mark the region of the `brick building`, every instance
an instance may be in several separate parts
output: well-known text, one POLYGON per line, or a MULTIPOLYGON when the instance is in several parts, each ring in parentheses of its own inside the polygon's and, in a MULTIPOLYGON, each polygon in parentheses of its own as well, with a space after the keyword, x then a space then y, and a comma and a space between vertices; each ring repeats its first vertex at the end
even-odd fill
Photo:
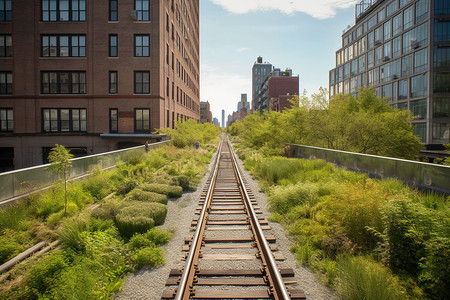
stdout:
POLYGON ((199 0, 187 0, 151 1, 147 0, 111 0, 107 1, 79 0, 2 0, 0 10, 0 170, 27 167, 45 162, 49 150, 56 142, 72 149, 78 155, 97 153, 142 144, 147 140, 156 140, 159 136, 150 133, 159 128, 172 127, 177 119, 199 119, 199 0))
POLYGON ((212 114, 209 101, 201 101, 200 104, 200 123, 212 123, 213 119, 212 118, 212 114))
POLYGON ((288 69, 281 71, 277 67, 273 71, 268 74, 266 80, 262 84, 259 90, 259 92, 255 100, 258 105, 260 112, 271 109, 272 110, 281 111, 285 108, 290 106, 290 102, 286 100, 289 99, 294 95, 299 95, 299 76, 292 76, 292 70, 288 69))

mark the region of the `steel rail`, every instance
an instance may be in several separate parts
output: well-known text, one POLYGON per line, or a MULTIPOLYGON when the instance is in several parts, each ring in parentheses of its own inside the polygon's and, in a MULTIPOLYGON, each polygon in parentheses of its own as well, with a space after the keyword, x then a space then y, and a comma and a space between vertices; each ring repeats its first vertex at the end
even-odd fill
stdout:
POLYGON ((205 199, 198 221, 197 228, 194 235, 181 279, 174 299, 177 300, 185 299, 189 299, 190 293, 188 283, 189 279, 195 275, 195 271, 192 267, 197 254, 201 247, 200 238, 203 234, 206 223, 205 215, 207 214, 207 209, 211 200, 212 192, 214 188, 215 184, 215 180, 217 176, 218 172, 218 168, 221 157, 221 152, 223 144, 223 138, 222 138, 219 145, 217 152, 216 162, 214 167, 214 171, 205 199))
POLYGON ((260 254, 264 256, 265 263, 267 264, 267 270, 269 273, 269 280, 270 280, 274 290, 274 295, 275 299, 290 299, 290 295, 286 288, 280 272, 277 266, 269 245, 263 233, 263 231, 257 217, 254 209, 252 205, 243 180, 236 161, 234 149, 232 147, 227 137, 226 137, 229 147, 233 164, 239 183, 242 187, 245 202, 246 202, 250 205, 247 205, 252 222, 256 233, 256 237, 263 249, 262 253, 260 254))

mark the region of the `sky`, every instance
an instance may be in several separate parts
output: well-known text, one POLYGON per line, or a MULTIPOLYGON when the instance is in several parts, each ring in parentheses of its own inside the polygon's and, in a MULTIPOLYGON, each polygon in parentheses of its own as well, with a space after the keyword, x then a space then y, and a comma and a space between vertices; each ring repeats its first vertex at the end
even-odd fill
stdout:
POLYGON ((225 122, 228 115, 237 110, 237 104, 242 93, 246 93, 251 104, 252 67, 258 56, 262 56, 263 60, 282 70, 290 67, 293 71, 293 75, 299 75, 299 90, 301 94, 306 89, 309 94, 318 92, 319 87, 328 88, 328 71, 335 67, 335 52, 340 48, 342 32, 349 25, 354 25, 354 4, 359 1, 350 0, 200 0, 200 101, 209 101, 213 115, 221 121, 221 110, 225 109, 225 122))

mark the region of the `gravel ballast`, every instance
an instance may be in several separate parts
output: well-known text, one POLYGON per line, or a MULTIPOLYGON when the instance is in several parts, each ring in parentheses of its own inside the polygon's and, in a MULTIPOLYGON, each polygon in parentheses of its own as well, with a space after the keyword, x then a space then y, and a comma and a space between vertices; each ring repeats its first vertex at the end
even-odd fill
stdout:
MULTIPOLYGON (((184 193, 182 197, 174 201, 170 199, 167 206, 168 211, 165 223, 158 228, 173 232, 170 242, 163 247, 165 255, 165 265, 155 269, 144 268, 133 274, 129 275, 121 292, 115 295, 112 299, 160 299, 171 269, 180 269, 184 267, 185 261, 181 259, 185 253, 182 249, 185 239, 192 236, 191 221, 195 216, 195 211, 198 206, 198 201, 207 181, 212 166, 211 163, 208 167, 208 173, 204 176, 196 192, 184 193)), ((268 236, 276 237, 276 244, 286 260, 277 262, 280 268, 294 268, 296 284, 288 286, 293 289, 303 289, 308 299, 339 299, 333 290, 324 286, 311 270, 300 265, 289 250, 291 243, 285 234, 285 229, 279 224, 268 221, 271 230, 263 232, 268 236)), ((267 198, 265 194, 259 192, 259 185, 244 169, 240 160, 239 161, 243 176, 252 190, 260 207, 266 219, 269 215, 267 198)), ((231 261, 223 261, 219 264, 227 269, 247 268, 249 262, 231 261)), ((212 231, 207 234, 222 236, 229 234, 235 236, 240 231, 212 231)), ((209 261, 204 261, 203 267, 207 267, 209 261)), ((212 249, 204 250, 210 253, 216 252, 212 249)), ((226 218, 225 214, 219 218, 226 218)))

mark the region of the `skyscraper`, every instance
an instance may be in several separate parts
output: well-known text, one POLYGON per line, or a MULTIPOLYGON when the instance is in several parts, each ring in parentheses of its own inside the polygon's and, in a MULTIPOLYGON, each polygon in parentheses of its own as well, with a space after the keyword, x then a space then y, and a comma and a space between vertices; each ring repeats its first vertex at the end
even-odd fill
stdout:
POLYGON ((135 0, 120 1, 116 0, 95 1, 79 0, 74 1, 56 0, 37 1, 15 0, 5 0, 0 2, 0 170, 36 165, 45 162, 49 151, 56 143, 64 145, 80 156, 146 143, 157 138, 150 133, 159 128, 173 127, 177 119, 199 119, 199 0, 165 1, 135 0))
POLYGON ((263 62, 263 58, 261 56, 257 58, 257 61, 253 64, 252 71, 252 105, 251 109, 255 111, 255 110, 260 109, 259 105, 258 105, 257 101, 255 101, 258 95, 259 89, 266 78, 266 77, 272 70, 272 64, 265 62, 263 62))
POLYGON ((225 111, 226 110, 222 109, 222 128, 223 128, 227 127, 225 125, 225 111))
POLYGON ((356 96, 360 87, 374 87, 377 96, 389 98, 391 105, 395 108, 411 110, 415 118, 412 122, 415 134, 421 137, 423 142, 433 148, 432 144, 443 144, 450 143, 450 18, 450 0, 383 0, 375 1, 365 0, 356 4, 355 25, 347 28, 342 35, 342 48, 336 52, 336 67, 329 72, 329 82, 330 98, 337 94, 351 94, 356 96))

